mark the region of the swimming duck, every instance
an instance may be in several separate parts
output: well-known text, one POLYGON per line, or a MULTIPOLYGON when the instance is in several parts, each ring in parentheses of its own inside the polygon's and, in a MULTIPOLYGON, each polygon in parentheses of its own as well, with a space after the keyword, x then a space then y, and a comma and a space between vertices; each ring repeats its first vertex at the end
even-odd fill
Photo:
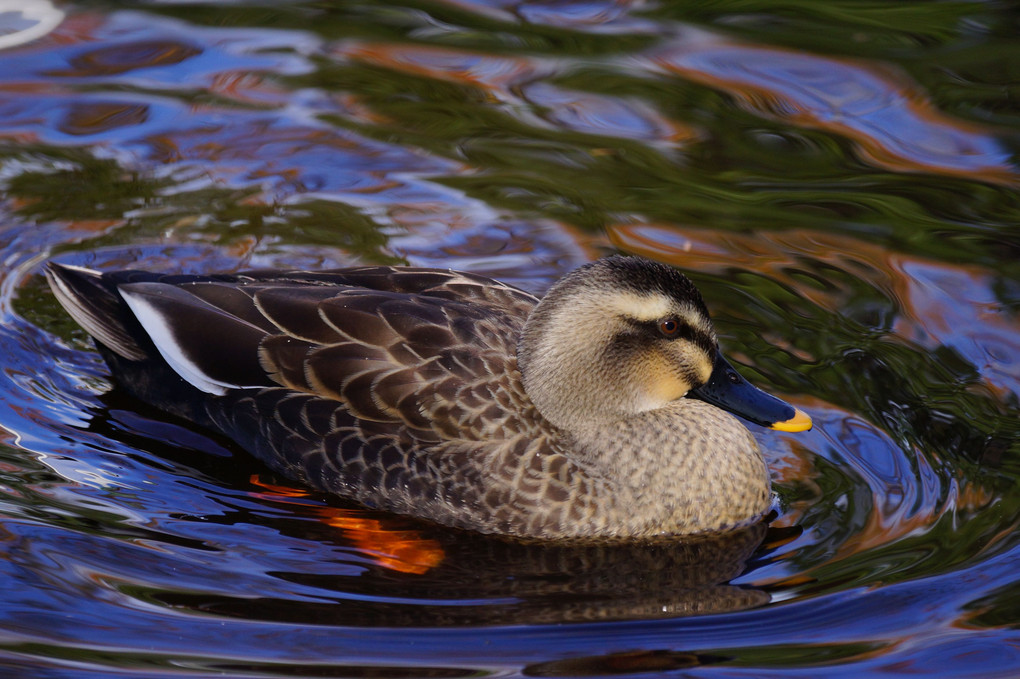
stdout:
POLYGON ((613 256, 581 266, 558 281, 542 299, 509 285, 471 273, 426 268, 374 266, 316 272, 267 270, 218 275, 164 275, 139 271, 101 272, 52 262, 48 268, 49 283, 60 304, 92 336, 117 380, 138 398, 228 436, 283 475, 366 505, 473 531, 531 538, 638 538, 723 531, 754 523, 770 510, 771 494, 768 469, 752 435, 728 410, 754 422, 790 432, 811 428, 808 415, 746 383, 723 357, 702 296, 689 279, 671 267, 638 257, 613 256))

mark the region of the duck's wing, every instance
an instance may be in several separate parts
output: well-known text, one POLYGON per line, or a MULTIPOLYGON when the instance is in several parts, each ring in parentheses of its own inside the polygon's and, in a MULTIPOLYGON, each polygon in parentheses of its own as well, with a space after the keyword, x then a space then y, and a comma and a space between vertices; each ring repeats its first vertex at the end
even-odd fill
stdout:
POLYGON ((527 402, 516 367, 516 340, 527 316, 503 304, 456 301, 421 293, 352 288, 330 293, 313 288, 272 286, 255 292, 253 299, 257 309, 279 329, 260 343, 259 357, 262 368, 277 384, 343 402, 359 419, 404 424, 421 439, 461 438, 486 439, 512 428, 527 402))
POLYGON ((102 274, 58 266, 51 269, 51 280, 63 304, 91 334, 121 356, 133 361, 155 348, 170 367, 188 383, 207 394, 221 396, 230 391, 280 386, 343 403, 350 414, 362 420, 403 425, 419 440, 430 441, 454 438, 483 439, 516 427, 520 411, 528 407, 516 368, 516 340, 536 299, 528 293, 490 279, 457 272, 415 268, 369 267, 321 272, 252 271, 230 276, 162 276, 137 272, 102 274))

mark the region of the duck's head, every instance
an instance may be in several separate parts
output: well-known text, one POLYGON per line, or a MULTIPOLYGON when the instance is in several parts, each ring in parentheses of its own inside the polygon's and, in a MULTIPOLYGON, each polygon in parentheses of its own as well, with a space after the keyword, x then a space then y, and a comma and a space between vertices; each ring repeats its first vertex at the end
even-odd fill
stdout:
POLYGON ((684 396, 696 396, 756 423, 787 431, 800 431, 811 427, 810 417, 786 403, 759 390, 745 381, 720 354, 716 334, 700 292, 686 276, 668 266, 638 257, 613 256, 590 263, 571 272, 554 285, 528 318, 518 349, 518 362, 527 392, 543 416, 559 428, 574 432, 597 427, 662 407, 684 396))

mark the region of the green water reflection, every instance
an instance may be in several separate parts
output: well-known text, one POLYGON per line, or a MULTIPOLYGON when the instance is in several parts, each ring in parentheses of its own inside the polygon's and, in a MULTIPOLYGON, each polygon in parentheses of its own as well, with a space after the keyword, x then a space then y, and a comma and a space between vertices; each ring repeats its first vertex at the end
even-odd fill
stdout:
POLYGON ((1012 676, 1016 671, 1020 497, 1020 172, 1017 167, 1020 61, 1015 10, 993 2, 478 3, 457 1, 406 3, 71 3, 51 35, 0 51, 0 301, 5 413, 0 423, 0 575, 13 593, 0 607, 0 668, 55 677, 255 672, 271 676, 403 676, 652 674, 673 671, 780 677, 795 669, 845 677, 909 670, 934 675, 1012 676), (376 262, 453 266, 499 276, 538 292, 576 264, 618 248, 680 265, 702 289, 728 352, 754 382, 783 394, 815 417, 816 430, 799 437, 755 431, 772 465, 779 502, 770 531, 722 549, 562 550, 496 543, 366 511, 329 498, 275 489, 280 482, 241 452, 112 391, 106 371, 79 329, 60 311, 39 273, 48 258, 95 267, 203 271, 376 262), (364 541, 364 525, 415 549, 386 553, 364 541))

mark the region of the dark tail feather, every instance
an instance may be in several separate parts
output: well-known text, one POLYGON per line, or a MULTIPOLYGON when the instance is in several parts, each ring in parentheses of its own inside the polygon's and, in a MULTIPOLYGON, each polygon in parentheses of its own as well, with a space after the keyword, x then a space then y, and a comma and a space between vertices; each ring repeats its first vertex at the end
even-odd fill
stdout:
POLYGON ((50 262, 47 271, 48 282, 56 298, 73 319, 96 340, 112 352, 123 358, 136 361, 146 359, 147 355, 136 339, 140 330, 119 293, 114 282, 105 279, 100 272, 80 267, 50 262))
POLYGON ((95 339, 101 353, 119 382, 130 394, 162 410, 208 426, 210 418, 202 406, 204 394, 182 379, 162 358, 118 291, 118 285, 136 280, 151 280, 157 276, 147 272, 128 271, 105 275, 85 268, 52 262, 48 264, 47 277, 55 297, 75 321, 95 339))

